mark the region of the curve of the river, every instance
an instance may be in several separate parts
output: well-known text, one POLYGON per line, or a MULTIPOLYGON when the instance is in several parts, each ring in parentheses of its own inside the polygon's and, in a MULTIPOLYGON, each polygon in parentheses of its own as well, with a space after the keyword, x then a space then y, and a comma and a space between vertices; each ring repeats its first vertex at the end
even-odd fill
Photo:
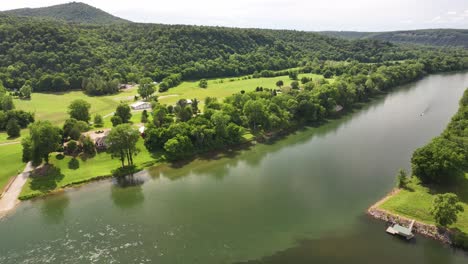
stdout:
POLYGON ((140 174, 134 181, 121 182, 101 181, 38 200, 22 203, 13 214, 0 221, 0 263, 277 263, 468 263, 468 255, 438 243, 418 236, 411 244, 385 234, 383 223, 368 218, 365 214, 366 208, 387 193, 394 184, 396 171, 401 167, 409 169, 409 162, 412 152, 442 131, 458 108, 458 101, 468 84, 468 72, 428 76, 417 82, 401 87, 354 112, 316 128, 304 129, 272 144, 258 145, 225 157, 197 160, 180 168, 159 167, 140 174))

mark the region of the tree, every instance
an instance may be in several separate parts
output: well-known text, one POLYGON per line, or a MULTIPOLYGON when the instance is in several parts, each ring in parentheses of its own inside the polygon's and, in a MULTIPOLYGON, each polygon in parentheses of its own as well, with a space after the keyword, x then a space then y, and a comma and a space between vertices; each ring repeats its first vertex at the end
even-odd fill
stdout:
POLYGON ((82 144, 83 153, 91 157, 95 155, 96 154, 96 150, 95 145, 92 139, 88 136, 84 136, 80 138, 81 146, 82 144))
POLYGON ((17 120, 15 118, 11 118, 7 123, 6 127, 6 131, 9 137, 13 138, 21 136, 20 135, 20 129, 21 129, 19 125, 17 120))
POLYGON ((299 82, 298 81, 294 81, 292 82, 291 83, 291 88, 294 89, 299 89, 299 82))
POLYGON ((114 128, 115 127, 123 123, 122 118, 119 116, 113 115, 115 116, 111 117, 111 122, 114 128))
POLYGON ((152 79, 150 78, 144 78, 139 81, 139 83, 138 92, 143 99, 146 100, 155 92, 155 84, 154 84, 152 79))
POLYGON ((133 163, 133 155, 137 154, 139 150, 137 149, 136 144, 140 136, 138 131, 130 126, 129 124, 122 124, 113 128, 109 133, 106 139, 108 146, 108 151, 113 157, 117 157, 121 160, 122 167, 125 167, 125 160, 127 160, 127 165, 132 167, 133 163))
POLYGON ((73 140, 71 140, 67 143, 66 148, 67 153, 73 156, 75 155, 78 149, 78 145, 77 141, 73 140))
POLYGON ((81 134, 89 130, 89 127, 87 123, 83 121, 79 121, 73 118, 68 118, 65 122, 63 126, 63 136, 65 140, 69 137, 74 140, 78 140, 81 134))
POLYGON ((68 108, 69 109, 68 114, 69 112, 70 117, 81 121, 88 122, 90 121, 90 117, 89 110, 91 108, 91 104, 84 100, 80 99, 75 99, 77 100, 72 101, 68 108))
POLYGON ((100 114, 96 114, 94 117, 94 126, 97 127, 102 127, 104 124, 103 118, 100 114))
POLYGON ((244 115, 246 116, 248 125, 255 131, 260 127, 258 126, 263 126, 268 122, 268 118, 264 104, 258 100, 250 100, 245 103, 243 110, 244 115))
POLYGON ((176 160, 185 158, 189 156, 193 153, 193 145, 191 141, 187 136, 177 135, 177 136, 168 140, 164 145, 164 150, 165 150, 167 154, 167 158, 170 160, 176 160))
POLYGON ((332 77, 333 75, 333 74, 330 70, 326 70, 324 74, 323 75, 326 79, 327 77, 327 79, 332 77))
POLYGON ((25 162, 32 160, 32 143, 31 138, 32 137, 28 136, 24 138, 23 138, 21 142, 23 148, 22 151, 22 161, 25 162))
POLYGON ((21 98, 27 99, 31 98, 32 89, 31 85, 27 84, 24 85, 20 88, 19 93, 21 98))
POLYGON ((122 103, 119 105, 118 105, 114 115, 120 117, 122 121, 122 123, 128 123, 130 120, 132 116, 130 107, 126 104, 122 103))
POLYGON ((298 78, 298 72, 296 71, 289 71, 289 72, 288 74, 290 79, 293 80, 297 80, 298 78))
POLYGON ((443 137, 436 137, 428 144, 416 150, 413 154, 411 161, 413 174, 419 178, 425 183, 445 183, 460 175, 465 157, 463 149, 456 143, 443 137))
POLYGON ((12 96, 8 95, 4 95, 6 96, 0 97, 1 102, 1 110, 6 111, 12 110, 16 107, 14 105, 12 96))
POLYGON ((397 177, 397 187, 403 189, 407 187, 408 181, 407 175, 405 170, 404 169, 400 169, 398 172, 397 177))
POLYGON ((206 79, 201 79, 199 82, 198 86, 201 88, 206 88, 208 87, 208 83, 206 79))
POLYGON ((281 88, 284 84, 285 83, 281 80, 280 80, 276 82, 276 86, 279 88, 281 88))
POLYGON ((456 222, 458 218, 457 214, 464 211, 464 209, 458 198, 456 194, 450 193, 446 193, 444 194, 440 194, 436 195, 434 200, 430 211, 434 218, 437 224, 445 227, 450 225, 456 222))
POLYGON ((43 159, 47 165, 49 161, 49 154, 57 150, 60 146, 61 141, 62 137, 61 132, 59 128, 54 126, 48 121, 39 121, 30 125, 31 154, 31 158, 34 164, 40 164, 43 159))
POLYGON ((147 123, 148 121, 148 114, 146 109, 144 110, 143 110, 141 118, 141 123, 147 123))

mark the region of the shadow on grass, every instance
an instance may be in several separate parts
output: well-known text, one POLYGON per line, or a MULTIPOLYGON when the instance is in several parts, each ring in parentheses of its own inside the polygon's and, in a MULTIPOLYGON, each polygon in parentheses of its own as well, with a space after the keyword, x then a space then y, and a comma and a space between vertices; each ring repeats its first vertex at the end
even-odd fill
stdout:
POLYGON ((43 193, 48 192, 57 188, 57 182, 61 181, 64 177, 60 169, 54 166, 49 164, 50 165, 45 165, 39 168, 32 172, 30 178, 31 178, 30 189, 35 191, 39 191, 43 193))
POLYGON ((465 178, 464 175, 460 175, 462 176, 457 177, 457 179, 451 182, 444 185, 426 185, 429 189, 431 194, 453 193, 457 195, 461 202, 468 204, 468 179, 465 178))

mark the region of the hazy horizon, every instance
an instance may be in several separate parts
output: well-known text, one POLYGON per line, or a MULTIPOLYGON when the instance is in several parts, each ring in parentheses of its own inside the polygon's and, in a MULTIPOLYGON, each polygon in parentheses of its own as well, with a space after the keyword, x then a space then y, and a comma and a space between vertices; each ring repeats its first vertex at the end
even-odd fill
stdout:
MULTIPOLYGON (((220 0, 200 0, 196 2, 184 0, 162 1, 140 0, 101 0, 97 1, 83 0, 78 2, 83 2, 119 17, 136 22, 151 23, 199 25, 251 28, 289 29, 294 30, 317 31, 386 31, 441 28, 468 29, 468 1, 462 0, 430 1, 418 0, 383 0, 378 2, 370 0, 354 0, 350 1, 340 0, 315 1, 293 0, 239 0, 227 3, 220 0)), ((0 10, 6 10, 29 7, 33 8, 68 3, 72 1, 54 0, 18 0, 13 2, 2 3, 0 10)))

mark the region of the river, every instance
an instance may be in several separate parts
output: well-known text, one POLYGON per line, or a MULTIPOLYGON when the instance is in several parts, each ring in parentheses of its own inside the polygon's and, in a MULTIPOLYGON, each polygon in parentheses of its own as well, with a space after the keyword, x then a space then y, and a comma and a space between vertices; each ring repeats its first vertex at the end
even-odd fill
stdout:
POLYGON ((468 263, 468 255, 420 236, 409 242, 387 235, 384 223, 371 219, 365 215, 366 208, 386 194, 394 186, 396 173, 399 168, 409 169, 411 153, 442 131, 458 108, 458 101, 468 83, 468 72, 430 76, 411 84, 403 86, 357 110, 317 128, 306 128, 272 144, 260 144, 225 157, 197 160, 180 168, 165 166, 152 169, 142 173, 132 181, 123 182, 103 181, 87 185, 45 198, 22 203, 12 215, 0 220, 0 263, 337 263, 468 263))

